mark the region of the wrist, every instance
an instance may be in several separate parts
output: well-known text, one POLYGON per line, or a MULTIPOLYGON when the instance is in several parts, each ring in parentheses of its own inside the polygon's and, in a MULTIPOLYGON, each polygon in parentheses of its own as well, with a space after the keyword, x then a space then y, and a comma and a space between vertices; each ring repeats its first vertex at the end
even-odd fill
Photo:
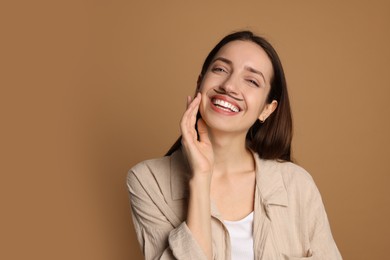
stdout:
POLYGON ((211 182, 211 178, 212 174, 210 173, 201 173, 203 174, 197 173, 193 173, 193 174, 189 181, 189 185, 191 189, 200 188, 210 188, 211 182))

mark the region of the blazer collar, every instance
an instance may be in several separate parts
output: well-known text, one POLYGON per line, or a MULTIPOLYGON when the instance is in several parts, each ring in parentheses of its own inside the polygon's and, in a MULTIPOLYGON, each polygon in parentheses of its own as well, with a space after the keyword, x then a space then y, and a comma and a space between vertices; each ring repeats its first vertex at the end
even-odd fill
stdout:
POLYGON ((263 203, 267 206, 268 205, 273 205, 288 206, 288 198, 281 171, 280 170, 279 164, 282 163, 275 160, 267 160, 259 158, 258 154, 253 152, 256 168, 256 184, 258 191, 263 203))

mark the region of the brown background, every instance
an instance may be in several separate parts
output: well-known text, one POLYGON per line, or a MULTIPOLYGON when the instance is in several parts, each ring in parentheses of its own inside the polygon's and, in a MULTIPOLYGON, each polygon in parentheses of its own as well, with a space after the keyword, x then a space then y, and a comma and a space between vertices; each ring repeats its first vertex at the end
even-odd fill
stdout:
POLYGON ((295 122, 294 155, 298 163, 311 172, 322 193, 336 241, 345 259, 387 259, 390 233, 390 209, 389 125, 390 5, 388 1, 160 1, 15 1, 0 4, 1 47, 0 52, 1 187, 0 191, 1 213, 0 217, 1 259, 141 259, 131 220, 125 182, 126 170, 141 160, 161 156, 178 136, 178 124, 185 105, 185 96, 192 94, 203 59, 221 37, 234 30, 251 29, 268 38, 278 50, 284 64, 290 89, 295 122))

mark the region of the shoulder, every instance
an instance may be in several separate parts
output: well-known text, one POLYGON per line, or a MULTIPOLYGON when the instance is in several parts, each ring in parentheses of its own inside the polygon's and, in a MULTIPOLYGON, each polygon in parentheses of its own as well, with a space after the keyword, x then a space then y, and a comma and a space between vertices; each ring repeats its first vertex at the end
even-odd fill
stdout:
POLYGON ((279 174, 281 175, 286 192, 291 206, 296 204, 296 206, 300 205, 306 207, 316 207, 322 204, 322 200, 321 195, 313 178, 310 173, 300 166, 291 162, 280 162, 274 161, 279 174))
POLYGON ((151 189, 161 190, 164 193, 170 191, 172 186, 175 186, 182 183, 182 182, 187 175, 188 170, 186 161, 180 149, 171 155, 153 159, 146 160, 139 163, 134 166, 128 171, 127 178, 127 183, 130 189, 134 185, 139 185, 143 186, 146 190, 151 189))
POLYGON ((138 163, 130 169, 128 174, 140 175, 141 174, 150 173, 158 169, 163 170, 169 168, 170 162, 170 158, 169 156, 165 156, 165 157, 150 159, 143 161, 138 163))
POLYGON ((271 181, 275 187, 279 187, 279 190, 284 190, 287 192, 287 196, 290 198, 294 197, 303 199, 312 196, 318 197, 319 193, 317 187, 311 175, 302 167, 294 163, 290 162, 283 162, 275 160, 266 160, 260 159, 260 168, 263 164, 263 175, 265 175, 269 178, 262 178, 268 180, 269 180, 271 186, 271 181))
POLYGON ((286 186, 293 185, 299 185, 297 184, 306 185, 310 185, 314 184, 314 181, 311 175, 302 167, 294 163, 290 162, 281 162, 273 160, 273 161, 269 162, 275 165, 274 166, 283 179, 284 182, 286 186))
POLYGON ((169 174, 170 164, 170 158, 171 157, 167 156, 159 158, 149 159, 138 163, 129 170, 127 176, 127 182, 130 186, 136 184, 134 183, 139 183, 144 184, 156 181, 155 174, 167 176, 169 174))

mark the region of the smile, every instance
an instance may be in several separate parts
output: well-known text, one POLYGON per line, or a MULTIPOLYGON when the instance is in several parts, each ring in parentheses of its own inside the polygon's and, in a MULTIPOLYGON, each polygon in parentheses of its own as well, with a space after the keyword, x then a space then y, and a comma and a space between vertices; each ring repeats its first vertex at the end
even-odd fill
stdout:
POLYGON ((240 111, 240 109, 236 106, 224 100, 219 99, 215 98, 213 98, 212 101, 213 104, 219 108, 226 111, 230 112, 234 112, 236 113, 240 111))

